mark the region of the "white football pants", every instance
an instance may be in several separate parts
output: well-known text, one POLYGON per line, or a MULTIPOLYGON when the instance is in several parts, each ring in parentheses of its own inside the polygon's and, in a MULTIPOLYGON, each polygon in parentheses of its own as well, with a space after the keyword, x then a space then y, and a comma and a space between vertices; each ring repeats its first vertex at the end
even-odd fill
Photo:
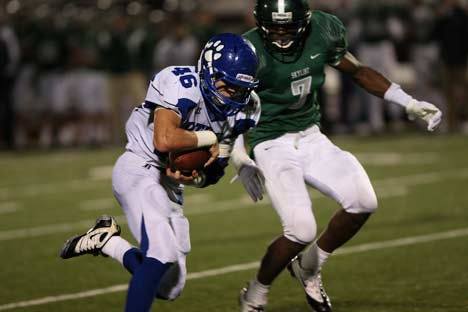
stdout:
POLYGON ((322 134, 316 125, 306 130, 296 133, 288 133, 278 138, 260 143, 254 149, 256 163, 264 173, 266 180, 266 188, 273 205, 281 220, 285 237, 295 242, 307 244, 313 241, 316 237, 317 227, 312 208, 312 204, 306 184, 313 187, 337 202, 349 213, 372 213, 377 207, 377 199, 367 174, 357 159, 350 153, 342 150, 333 144, 326 136, 322 134))
POLYGON ((183 190, 179 185, 172 182, 155 167, 148 164, 146 159, 131 152, 125 152, 117 161, 113 170, 112 183, 114 195, 121 206, 127 218, 129 227, 134 237, 138 242, 144 255, 158 260, 163 263, 175 263, 163 278, 158 293, 163 296, 172 299, 178 296, 185 285, 186 274, 186 256, 190 250, 189 223, 182 211, 182 194, 183 190))

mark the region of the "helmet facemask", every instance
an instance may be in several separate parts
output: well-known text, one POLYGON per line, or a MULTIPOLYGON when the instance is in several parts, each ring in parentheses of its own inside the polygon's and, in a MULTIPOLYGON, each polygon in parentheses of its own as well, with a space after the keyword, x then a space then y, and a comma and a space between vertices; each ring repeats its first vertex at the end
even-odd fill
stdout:
POLYGON ((264 22, 258 25, 260 28, 266 44, 269 49, 274 52, 279 53, 289 54, 294 53, 297 48, 302 44, 307 27, 309 23, 307 19, 307 21, 301 21, 293 23, 286 23, 264 22))
POLYGON ((300 55, 310 28, 310 22, 312 13, 307 0, 257 0, 254 12, 255 19, 267 51, 276 59, 282 62, 294 62, 300 55))
POLYGON ((246 106, 250 100, 250 94, 257 85, 257 83, 241 85, 237 82, 231 81, 232 80, 221 72, 214 71, 211 75, 208 71, 202 71, 203 78, 201 81, 201 85, 202 93, 210 106, 216 113, 221 114, 226 117, 234 115, 246 106))

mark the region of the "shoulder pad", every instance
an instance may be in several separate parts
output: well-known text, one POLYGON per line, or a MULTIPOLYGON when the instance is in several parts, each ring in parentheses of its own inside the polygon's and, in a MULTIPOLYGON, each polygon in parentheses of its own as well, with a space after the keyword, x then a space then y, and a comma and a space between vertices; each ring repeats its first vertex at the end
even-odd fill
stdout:
POLYGON ((163 104, 162 102, 174 105, 178 103, 180 99, 187 99, 197 103, 201 96, 199 88, 199 80, 198 73, 196 73, 194 67, 190 66, 185 67, 168 67, 159 72, 150 83, 149 92, 153 90, 157 92, 158 98, 159 101, 155 104, 163 104))

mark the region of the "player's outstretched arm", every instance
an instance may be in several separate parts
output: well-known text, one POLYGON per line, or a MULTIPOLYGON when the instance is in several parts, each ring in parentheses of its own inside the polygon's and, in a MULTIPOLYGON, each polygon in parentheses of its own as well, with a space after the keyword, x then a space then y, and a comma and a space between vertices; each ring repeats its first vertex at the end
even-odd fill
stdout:
POLYGON ((184 150, 188 150, 206 146, 211 146, 217 144, 217 138, 213 131, 190 131, 180 128, 181 119, 175 112, 169 109, 160 108, 160 109, 155 110, 154 117, 154 127, 153 140, 154 146, 158 151, 163 153, 184 150))
POLYGON ((352 75, 355 82, 369 93, 405 107, 407 113, 411 119, 420 118, 424 120, 427 124, 427 130, 432 131, 440 124, 442 117, 442 113, 436 106, 430 103, 414 99, 409 95, 397 84, 393 83, 382 75, 382 74, 371 68, 360 63, 349 51, 342 59, 340 63, 334 67, 339 70, 352 75))

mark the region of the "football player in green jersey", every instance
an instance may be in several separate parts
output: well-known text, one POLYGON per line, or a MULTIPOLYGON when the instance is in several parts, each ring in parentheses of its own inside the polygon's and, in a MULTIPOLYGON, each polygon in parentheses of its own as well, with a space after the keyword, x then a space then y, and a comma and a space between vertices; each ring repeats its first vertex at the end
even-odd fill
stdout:
POLYGON ((316 94, 325 81, 324 67, 329 65, 352 76, 357 84, 372 94, 404 107, 411 118, 420 118, 427 122, 429 132, 434 130, 441 121, 441 112, 437 107, 429 103, 416 100, 402 90, 400 86, 390 81, 374 70, 360 63, 347 49, 345 28, 338 18, 320 11, 311 11, 306 0, 257 0, 254 13, 258 27, 243 35, 255 46, 260 63, 259 72, 260 87, 256 90, 262 101, 262 113, 258 126, 249 133, 247 140, 253 152, 254 160, 247 155, 242 141, 237 141, 232 157, 241 181, 254 201, 262 198, 263 176, 266 189, 283 226, 283 233, 270 244, 261 262, 260 268, 256 276, 240 294, 241 312, 264 311, 270 286, 279 273, 287 266, 304 288, 308 304, 315 311, 331 311, 331 305, 321 283, 320 269, 330 255, 357 233, 377 207, 376 195, 366 172, 354 156, 334 145, 320 130, 320 113, 316 94), (307 190, 308 184, 338 202, 341 207, 335 214, 322 234, 315 241, 317 228, 312 208, 312 203, 307 190))

